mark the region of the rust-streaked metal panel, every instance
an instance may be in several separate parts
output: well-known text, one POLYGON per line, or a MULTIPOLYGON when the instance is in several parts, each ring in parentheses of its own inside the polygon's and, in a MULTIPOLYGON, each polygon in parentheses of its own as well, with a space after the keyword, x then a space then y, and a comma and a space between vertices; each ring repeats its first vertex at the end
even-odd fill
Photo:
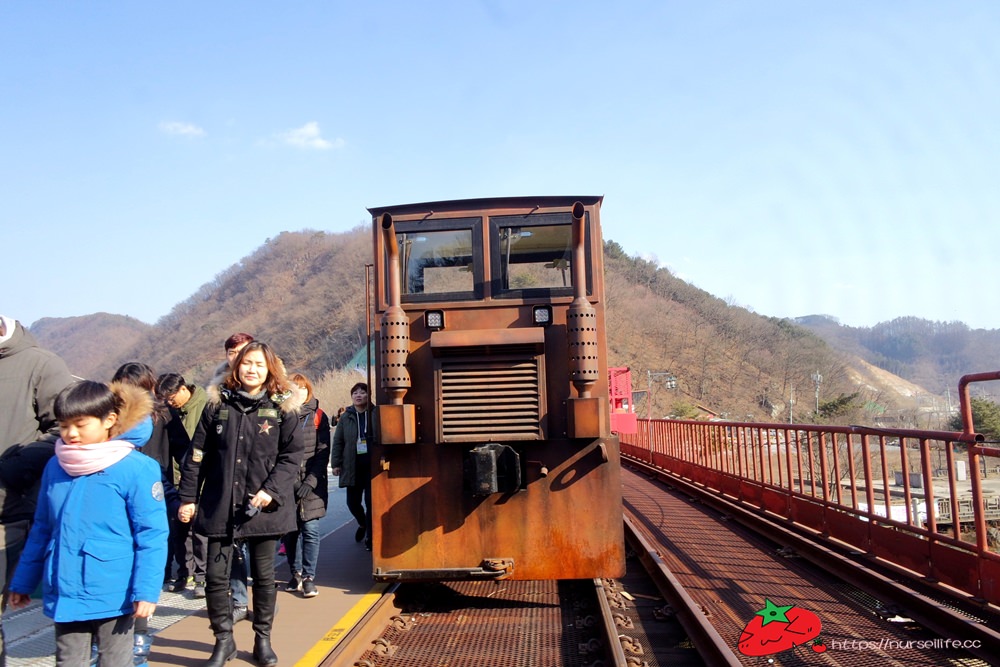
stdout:
POLYGON ((873 525, 871 529, 872 546, 871 550, 874 555, 886 559, 921 575, 928 575, 930 571, 930 542, 926 540, 911 535, 903 534, 889 526, 873 525))
POLYGON ((608 402, 601 398, 570 398, 567 402, 569 429, 568 435, 573 438, 589 438, 600 437, 602 433, 607 433, 610 428, 608 421, 608 402))
POLYGON ((842 511, 832 510, 826 515, 826 523, 830 537, 841 541, 847 544, 853 545, 863 551, 868 551, 870 540, 869 536, 870 522, 861 522, 856 515, 842 511))
POLYGON ((459 331, 436 331, 431 333, 430 344, 432 348, 460 348, 472 346, 523 345, 542 345, 545 339, 543 327, 531 327, 516 329, 483 329, 459 331))
POLYGON ((955 587, 961 590, 975 590, 979 588, 979 579, 977 559, 975 555, 940 544, 930 544, 930 552, 932 560, 931 567, 931 576, 941 582, 955 587))
POLYGON ((740 490, 740 482, 739 478, 729 475, 723 475, 719 481, 720 485, 720 490, 724 493, 733 497, 738 497, 740 490))
POLYGON ((786 502, 790 509, 777 513, 782 516, 788 515, 792 516, 794 520, 805 525, 814 526, 821 529, 825 529, 825 508, 822 504, 806 499, 792 497, 787 499, 786 502))
POLYGON ((415 406, 411 404, 402 405, 384 405, 376 407, 379 427, 379 440, 384 444, 410 444, 416 442, 416 421, 415 406))
POLYGON ((788 509, 788 504, 786 495, 775 490, 761 486, 761 508, 779 515, 784 515, 788 509))
POLYGON ((457 444, 374 447, 374 459, 384 458, 390 467, 373 476, 374 521, 373 565, 376 578, 393 579, 393 572, 450 569, 477 569, 485 558, 513 560, 512 580, 618 577, 625 571, 618 438, 595 440, 585 443, 550 441, 536 452, 526 445, 523 455, 527 471, 526 488, 513 494, 496 494, 485 497, 471 498, 463 488, 462 459, 466 446, 457 444), (611 462, 603 461, 605 451, 611 462))
POLYGON ((760 485, 752 483, 746 483, 742 485, 742 500, 756 507, 762 507, 763 501, 763 489, 760 485))
POLYGON ((983 599, 1000 599, 1000 561, 993 559, 982 559, 979 564, 980 570, 979 574, 983 592, 983 599))

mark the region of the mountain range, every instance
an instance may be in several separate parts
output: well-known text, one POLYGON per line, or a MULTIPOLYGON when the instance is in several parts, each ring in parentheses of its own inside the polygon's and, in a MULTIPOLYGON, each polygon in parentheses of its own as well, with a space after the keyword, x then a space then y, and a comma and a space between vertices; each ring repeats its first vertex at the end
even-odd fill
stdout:
MULTIPOLYGON (((718 417, 736 420, 848 423, 938 428, 953 408, 950 392, 963 374, 993 370, 1000 355, 1000 330, 972 330, 963 324, 901 318, 869 328, 846 327, 827 316, 815 315, 791 320, 764 316, 726 302, 676 277, 667 269, 625 253, 615 241, 605 241, 605 269, 609 365, 631 368, 637 411, 643 416, 718 417)), ((315 231, 283 232, 217 276, 152 326, 123 315, 100 313, 80 317, 40 319, 29 328, 42 345, 60 354, 77 376, 106 380, 123 361, 142 360, 159 372, 177 371, 190 381, 205 383, 223 357, 222 343, 232 332, 245 331, 274 345, 290 370, 301 370, 314 380, 322 404, 346 403, 345 388, 357 379, 351 366, 366 342, 364 264, 371 261, 371 231, 363 226, 341 234, 315 231)))

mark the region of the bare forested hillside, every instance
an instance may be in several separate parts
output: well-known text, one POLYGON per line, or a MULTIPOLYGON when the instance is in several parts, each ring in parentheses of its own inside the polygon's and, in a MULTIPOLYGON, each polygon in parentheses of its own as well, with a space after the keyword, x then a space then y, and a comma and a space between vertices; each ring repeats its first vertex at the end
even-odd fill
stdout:
POLYGON ((247 332, 274 345, 290 369, 304 370, 315 377, 342 365, 364 344, 364 264, 370 260, 370 236, 360 229, 345 234, 330 234, 311 231, 281 234, 235 265, 229 267, 155 325, 148 335, 115 358, 109 358, 100 370, 106 375, 126 359, 144 360, 158 369, 178 371, 198 379, 207 379, 224 356, 223 341, 234 332, 247 332))
POLYGON ((726 302, 673 276, 669 270, 627 255, 612 241, 606 245, 606 294, 616 325, 608 329, 611 360, 634 369, 636 388, 651 392, 652 402, 644 407, 653 417, 697 415, 708 410, 728 419, 763 421, 826 421, 862 423, 876 418, 865 411, 866 404, 898 414, 913 409, 912 401, 895 387, 859 383, 852 369, 853 358, 830 347, 819 337, 789 321, 765 317, 726 302), (676 389, 665 388, 662 378, 666 370, 676 379, 676 389), (818 406, 816 396, 816 375, 820 376, 818 406))
MULTIPOLYGON (((902 317, 870 327, 852 327, 840 325, 835 319, 822 316, 797 317, 796 322, 814 332, 833 346, 856 355, 875 366, 924 387, 933 394, 943 394, 949 390, 956 391, 958 380, 963 375, 997 370, 1000 366, 1000 330, 971 329, 962 322, 940 322, 911 317, 902 317)), ((980 390, 989 388, 981 386, 973 389, 980 390)))
POLYGON ((103 367, 107 365, 109 359, 115 359, 150 335, 154 328, 149 325, 130 317, 105 313, 97 313, 92 315, 66 318, 44 318, 31 325, 31 332, 43 346, 60 355, 68 364, 71 372, 80 377, 88 378, 101 377, 103 367))
MULTIPOLYGON (((632 368, 639 414, 657 417, 715 415, 735 420, 857 423, 891 421, 917 424, 922 408, 914 396, 928 393, 902 380, 888 382, 867 371, 858 357, 837 350, 817 335, 791 321, 766 317, 728 303, 678 279, 667 270, 627 254, 614 241, 606 244, 606 289, 610 364, 632 368)), ((222 343, 232 332, 245 331, 274 344, 290 370, 302 371, 323 385, 323 378, 334 377, 338 396, 358 377, 342 370, 365 344, 364 284, 365 264, 371 262, 371 230, 361 227, 339 235, 314 231, 282 232, 243 260, 225 270, 153 326, 106 314, 77 318, 41 320, 33 329, 42 344, 60 353, 78 374, 99 379, 110 377, 122 361, 146 361, 159 372, 176 371, 196 382, 206 382, 223 357, 222 343)))

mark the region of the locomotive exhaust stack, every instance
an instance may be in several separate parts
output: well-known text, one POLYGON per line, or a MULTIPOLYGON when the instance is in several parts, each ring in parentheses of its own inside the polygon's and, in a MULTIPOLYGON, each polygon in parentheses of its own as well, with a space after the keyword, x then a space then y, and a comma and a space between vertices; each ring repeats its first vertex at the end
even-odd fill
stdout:
POLYGON ((609 408, 606 400, 591 396, 593 387, 600 377, 598 336, 596 311, 587 298, 585 240, 586 223, 584 205, 578 201, 572 206, 572 245, 573 255, 571 270, 574 299, 567 312, 567 330, 569 346, 569 366, 570 378, 579 396, 569 398, 567 402, 569 429, 568 435, 573 438, 593 438, 607 435, 609 428, 609 408))
POLYGON ((380 441, 386 444, 408 444, 416 442, 416 427, 415 406, 402 402, 411 385, 407 364, 410 339, 409 319, 401 306, 400 283, 400 258, 393 220, 391 214, 385 213, 380 216, 379 224, 385 248, 389 278, 386 287, 386 295, 389 306, 382 315, 380 322, 380 387, 389 394, 389 404, 378 406, 380 441))

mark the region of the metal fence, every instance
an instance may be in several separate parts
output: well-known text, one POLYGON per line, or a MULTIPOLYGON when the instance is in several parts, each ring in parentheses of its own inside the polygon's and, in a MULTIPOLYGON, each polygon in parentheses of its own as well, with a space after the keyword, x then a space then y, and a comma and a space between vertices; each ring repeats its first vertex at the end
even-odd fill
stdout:
MULTIPOLYGON (((770 423, 708 422, 682 420, 639 420, 637 433, 621 435, 623 453, 720 492, 733 499, 778 516, 885 561, 994 604, 1000 604, 1000 452, 968 427, 959 432, 770 423)), ((960 387, 963 415, 971 425, 967 385, 975 381, 1000 379, 999 372, 964 377, 960 387)))

